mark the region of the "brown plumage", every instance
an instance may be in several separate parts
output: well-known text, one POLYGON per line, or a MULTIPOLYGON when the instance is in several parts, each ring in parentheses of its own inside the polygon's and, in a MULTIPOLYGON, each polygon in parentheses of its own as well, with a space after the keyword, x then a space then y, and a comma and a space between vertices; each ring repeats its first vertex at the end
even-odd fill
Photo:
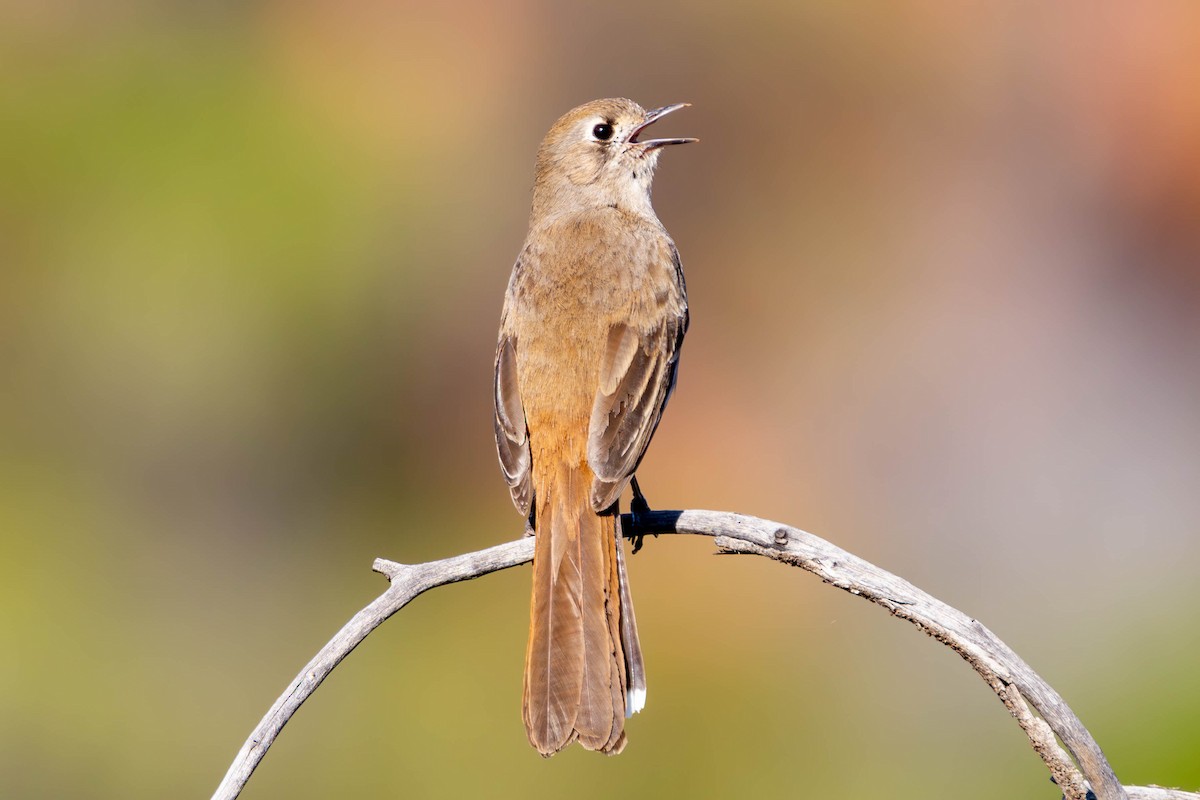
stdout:
POLYGON ((547 757, 577 739, 586 748, 616 754, 625 744, 624 719, 645 701, 645 676, 625 574, 617 502, 643 456, 673 387, 680 347, 689 319, 678 253, 650 204, 650 188, 661 147, 694 139, 637 140, 643 128, 680 105, 647 112, 630 100, 610 99, 590 102, 567 113, 551 128, 539 150, 528 236, 512 273, 505 300, 495 366, 495 427, 501 466, 519 512, 529 516, 536 533, 530 634, 525 667, 523 714, 531 744, 547 757))

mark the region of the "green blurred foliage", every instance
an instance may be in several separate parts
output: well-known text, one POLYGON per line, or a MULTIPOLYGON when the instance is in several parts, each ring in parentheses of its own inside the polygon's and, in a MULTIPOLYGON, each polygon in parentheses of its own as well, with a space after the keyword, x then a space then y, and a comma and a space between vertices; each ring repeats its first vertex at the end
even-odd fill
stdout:
MULTIPOLYGON (((686 261, 693 315, 678 392, 640 475, 655 506, 722 508, 786 520, 831 538, 985 621, 1052 682, 1093 730, 1123 781, 1200 787, 1198 584, 1200 449, 1200 22, 1195 5, 876 3, 614 3, 605 6, 471 3, 9 3, 0 7, 0 628, 0 797, 204 797, 275 696, 327 638, 383 586, 367 567, 376 555, 414 562, 477 548, 520 532, 494 462, 489 398, 495 327, 508 269, 523 235, 534 147, 552 120, 577 102, 618 93, 650 105, 691 100, 669 130, 703 142, 663 159, 655 202, 686 261)), ((529 573, 520 569, 422 596, 343 663, 280 736, 244 796, 726 796, 1058 797, 1037 760, 992 694, 949 652, 864 603, 776 565, 711 557, 709 543, 659 540, 631 563, 651 680, 648 710, 629 723, 630 747, 614 760, 575 750, 543 762, 527 747, 518 712, 529 573)))

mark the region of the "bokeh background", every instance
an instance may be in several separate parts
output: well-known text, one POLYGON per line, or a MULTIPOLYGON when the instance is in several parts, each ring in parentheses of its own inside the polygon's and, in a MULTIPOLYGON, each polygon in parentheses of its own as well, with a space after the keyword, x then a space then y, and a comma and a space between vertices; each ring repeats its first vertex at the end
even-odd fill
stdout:
MULTIPOLYGON (((493 454, 490 369, 502 293, 525 228, 535 146, 559 113, 596 96, 695 104, 658 130, 703 140, 664 156, 655 201, 685 260, 693 315, 677 392, 640 475, 656 507, 737 510, 798 525, 896 572, 989 625, 1059 690, 1097 737, 1123 781, 1200 788, 1200 3, 1191 2, 702 2, 80 3, 0 3, 0 754, 0 797, 207 797, 259 717, 318 647, 385 586, 371 559, 421 561, 479 548, 521 533, 493 454)), ((248 786, 245 797, 1058 797, 1043 768, 992 693, 950 652, 867 603, 762 559, 714 558, 709 540, 655 540, 630 564, 650 677, 649 708, 630 723, 628 751, 612 760, 573 749, 545 763, 526 744, 518 708, 530 572, 518 569, 422 596, 347 659, 287 727, 248 786)))

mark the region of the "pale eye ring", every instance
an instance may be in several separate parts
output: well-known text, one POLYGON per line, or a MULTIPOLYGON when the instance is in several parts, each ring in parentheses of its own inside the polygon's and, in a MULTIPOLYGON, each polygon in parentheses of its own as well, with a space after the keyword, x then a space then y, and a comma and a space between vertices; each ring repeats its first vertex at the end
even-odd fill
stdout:
POLYGON ((592 134, 594 138, 600 141, 607 141, 611 139, 614 133, 612 125, 606 121, 595 125, 592 130, 592 134))

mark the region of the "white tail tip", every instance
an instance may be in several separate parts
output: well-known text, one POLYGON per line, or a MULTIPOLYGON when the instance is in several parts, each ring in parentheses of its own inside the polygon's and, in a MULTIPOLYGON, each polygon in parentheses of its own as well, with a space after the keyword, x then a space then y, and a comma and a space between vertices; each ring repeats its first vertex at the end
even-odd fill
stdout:
POLYGON ((628 690, 626 701, 626 716, 630 717, 644 708, 646 701, 646 690, 642 688, 628 690))

